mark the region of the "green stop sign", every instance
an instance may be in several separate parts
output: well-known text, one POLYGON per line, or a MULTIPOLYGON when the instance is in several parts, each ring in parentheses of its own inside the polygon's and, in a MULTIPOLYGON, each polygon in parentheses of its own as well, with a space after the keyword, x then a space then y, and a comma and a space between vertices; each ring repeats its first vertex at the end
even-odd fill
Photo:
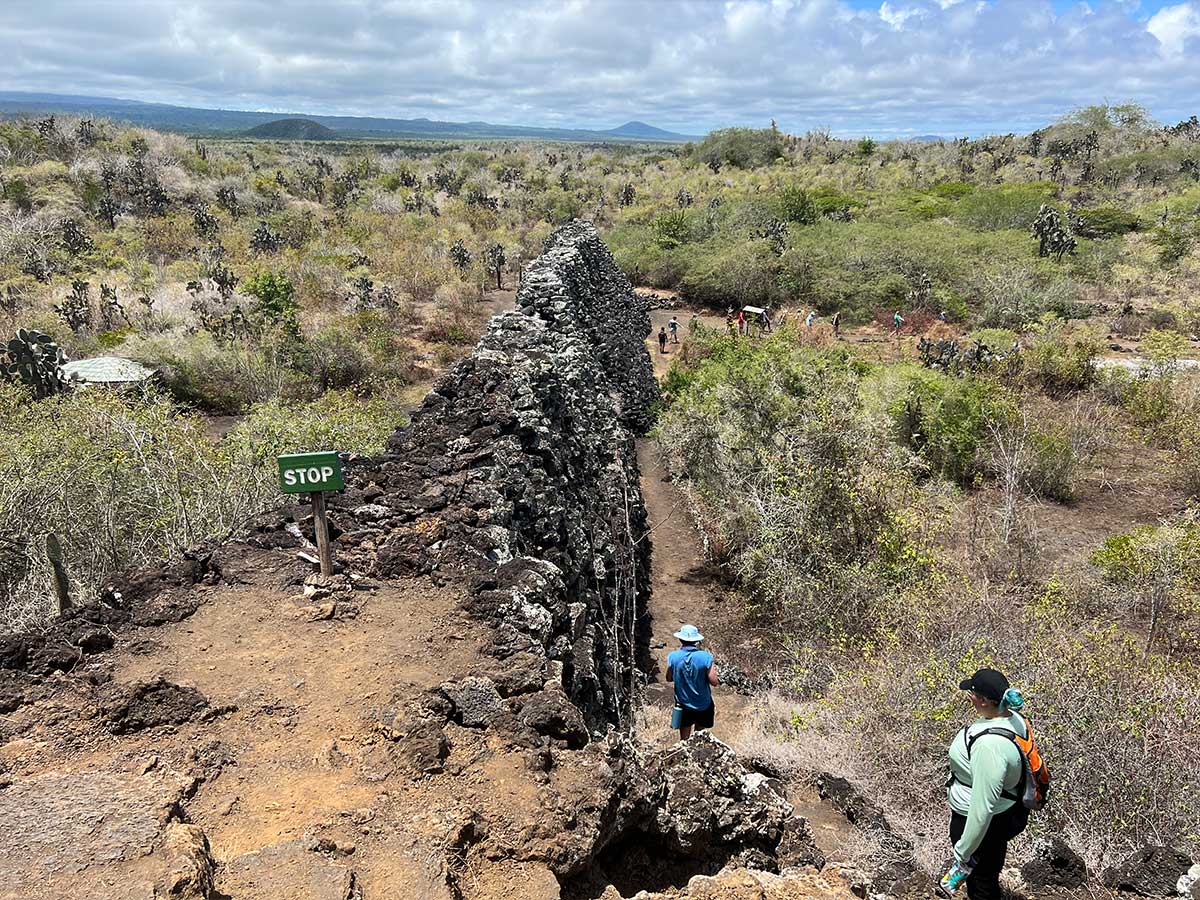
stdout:
POLYGON ((342 490, 344 486, 340 456, 336 451, 282 455, 277 458, 281 491, 287 493, 306 493, 342 490))

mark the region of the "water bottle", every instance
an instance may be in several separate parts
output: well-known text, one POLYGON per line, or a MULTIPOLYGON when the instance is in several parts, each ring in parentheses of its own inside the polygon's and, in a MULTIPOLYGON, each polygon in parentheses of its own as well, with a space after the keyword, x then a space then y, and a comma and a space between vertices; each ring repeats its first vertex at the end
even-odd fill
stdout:
POLYGON ((972 861, 965 864, 955 861, 940 881, 938 893, 944 897, 951 897, 967 879, 974 868, 972 861))

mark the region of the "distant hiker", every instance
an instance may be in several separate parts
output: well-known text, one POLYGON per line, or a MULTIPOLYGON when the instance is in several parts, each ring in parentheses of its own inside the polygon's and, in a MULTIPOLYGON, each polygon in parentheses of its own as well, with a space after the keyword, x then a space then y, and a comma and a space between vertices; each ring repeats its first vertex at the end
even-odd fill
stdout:
POLYGON ((816 317, 816 310, 812 309, 808 314, 805 320, 805 324, 807 328, 811 330, 816 317))
POLYGON ((833 332, 835 339, 840 339, 840 311, 835 311, 831 321, 833 332))
POLYGON ((941 310, 938 316, 938 320, 943 323, 947 322, 947 313, 945 310, 941 310))
POLYGON ((765 333, 770 333, 772 329, 772 326, 768 310, 764 308, 761 312, 759 318, 760 326, 765 333))
POLYGON ((1034 743, 1030 724, 1018 711, 1025 705, 1020 691, 1011 688, 1006 677, 995 669, 980 669, 959 685, 980 718, 957 732, 949 747, 950 778, 947 783, 947 798, 951 813, 949 832, 953 847, 954 862, 941 884, 941 894, 952 893, 965 879, 969 900, 999 900, 1003 895, 999 880, 1010 840, 1025 830, 1030 810, 1042 808, 1049 788, 1049 774, 1034 743))
POLYGON ((660 353, 666 353, 667 335, 666 327, 664 326, 660 327, 660 331, 658 335, 658 341, 660 349, 660 353))
POLYGON ((694 334, 702 324, 698 313, 693 312, 689 324, 689 333, 694 334))
POLYGON ((675 702, 672 714, 672 727, 679 730, 681 740, 686 740, 694 729, 703 730, 713 727, 715 707, 711 689, 720 683, 712 654, 699 648, 699 644, 704 638, 695 625, 685 624, 673 635, 681 642, 681 647, 668 656, 666 679, 673 683, 675 702))
POLYGON ((679 342, 678 336, 679 322, 676 316, 673 315, 668 324, 672 343, 678 344, 679 342))
POLYGON ((745 334, 746 326, 744 310, 738 310, 737 317, 738 334, 741 335, 745 334))
POLYGON ((898 336, 900 332, 901 328, 905 321, 904 317, 902 317, 899 311, 895 311, 893 318, 892 336, 898 336))
POLYGON ((735 333, 735 320, 731 309, 726 316, 726 320, 727 332, 729 336, 733 336, 735 333))

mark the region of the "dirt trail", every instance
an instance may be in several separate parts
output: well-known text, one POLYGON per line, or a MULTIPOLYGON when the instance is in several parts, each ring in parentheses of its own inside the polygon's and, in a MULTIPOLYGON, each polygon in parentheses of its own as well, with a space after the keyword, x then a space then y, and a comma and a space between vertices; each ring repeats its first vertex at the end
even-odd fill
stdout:
MULTIPOLYGON (((646 689, 643 735, 645 739, 667 744, 677 739, 668 722, 674 694, 671 685, 662 679, 668 652, 679 645, 673 634, 683 622, 695 624, 702 630, 726 614, 719 608, 724 594, 705 569, 700 540, 680 491, 672 482, 657 445, 652 439, 642 439, 637 446, 643 496, 652 530, 652 635, 651 648, 660 671, 646 689)), ((808 785, 791 784, 787 795, 797 814, 807 819, 818 847, 830 858, 837 858, 853 833, 853 827, 808 785)), ((647 342, 657 376, 661 379, 686 341, 687 323, 693 317, 690 310, 656 310, 651 312, 653 330, 647 342), (679 344, 668 343, 666 353, 659 353, 656 334, 674 315, 680 320, 679 344)), ((714 689, 716 712, 713 734, 740 752, 756 701, 725 686, 714 689)), ((718 636, 705 642, 717 660, 718 673, 724 652, 718 636)), ((715 327, 723 322, 718 316, 704 315, 699 318, 706 325, 715 327)))
MULTIPOLYGON (((699 549, 700 543, 678 490, 666 480, 667 473, 654 442, 646 439, 639 442, 638 453, 643 495, 652 529, 652 651, 659 668, 655 681, 648 686, 646 698, 648 704, 663 712, 665 720, 673 703, 672 686, 663 680, 667 654, 680 645, 672 634, 684 623, 696 624, 703 632, 714 617, 719 596, 704 571, 699 549)), ((723 685, 714 690, 717 715, 713 734, 728 743, 734 744, 748 706, 748 699, 723 685)), ((718 642, 709 639, 706 645, 714 652, 720 672, 721 647, 718 642)))

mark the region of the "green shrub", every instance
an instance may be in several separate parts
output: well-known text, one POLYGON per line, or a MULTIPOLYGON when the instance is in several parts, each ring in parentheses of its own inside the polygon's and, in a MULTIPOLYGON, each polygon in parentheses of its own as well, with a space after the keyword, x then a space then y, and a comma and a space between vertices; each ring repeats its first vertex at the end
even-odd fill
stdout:
POLYGON ((929 189, 929 193, 937 197, 954 200, 958 200, 974 192, 976 186, 961 182, 942 182, 929 189))
POLYGON ((1050 424, 1034 428, 1029 437, 1029 458, 1021 479, 1024 486, 1034 494, 1040 497, 1063 502, 1072 500, 1076 492, 1078 472, 1081 463, 1087 461, 1068 429, 1058 424, 1050 424))
POLYGON ((43 555, 34 550, 47 532, 56 534, 63 545, 74 598, 80 603, 93 597, 103 576, 128 566, 147 565, 208 537, 224 535, 266 505, 268 499, 260 478, 251 477, 237 461, 225 455, 206 437, 202 421, 182 414, 164 397, 151 391, 133 396, 104 391, 76 391, 34 404, 24 403, 10 391, 0 390, 0 514, 9 525, 5 541, 0 542, 0 630, 38 627, 50 612, 50 569, 43 555))
POLYGON ((280 328, 290 335, 299 337, 299 304, 295 298, 295 286, 285 275, 263 271, 243 280, 240 285, 242 292, 257 299, 253 309, 254 316, 266 326, 280 328))
POLYGON ((333 325, 318 331, 308 340, 298 361, 298 368, 316 381, 322 391, 347 389, 364 381, 371 375, 372 367, 370 355, 353 332, 339 325, 333 325))
POLYGON ((789 185, 780 189, 776 196, 775 201, 779 216, 782 220, 802 225, 806 225, 814 223, 821 213, 807 190, 797 185, 789 185))
POLYGON ((1183 220, 1171 222, 1155 229, 1151 239, 1159 252, 1159 261, 1165 266, 1174 267, 1185 257, 1189 255, 1196 244, 1198 229, 1194 221, 1183 220))
POLYGON ((956 219, 973 228, 981 230, 994 230, 1011 229, 1027 232, 1031 227, 1041 205, 1052 202, 1057 188, 1052 182, 1031 182, 1023 184, 1009 184, 981 187, 964 196, 958 201, 954 213, 956 219))
POLYGON ((1200 522, 1192 511, 1165 525, 1144 525, 1108 538, 1090 559, 1112 581, 1127 591, 1134 602, 1130 611, 1146 629, 1148 651, 1162 635, 1169 645, 1194 651, 1200 638, 1200 522))
POLYGON ((665 250, 673 249, 691 240, 692 235, 691 218, 687 210, 680 209, 667 211, 658 215, 652 225, 656 241, 659 247, 665 250))
POLYGON ((854 208, 862 205, 860 199, 829 186, 817 186, 810 191, 810 197, 819 214, 824 216, 846 208, 854 208))
POLYGON ((331 390, 317 398, 298 403, 275 400, 253 404, 223 440, 223 449, 232 455, 252 460, 255 465, 270 470, 279 454, 329 450, 361 454, 377 454, 382 452, 391 433, 407 421, 400 395, 394 390, 367 397, 349 392, 331 390))
POLYGON ((765 339, 754 346, 713 335, 693 372, 673 377, 675 397, 660 420, 659 439, 681 484, 695 498, 711 557, 733 567, 766 621, 791 623, 813 636, 859 644, 882 625, 883 611, 897 587, 927 570, 931 562, 919 545, 916 528, 906 516, 911 483, 900 458, 868 421, 858 396, 858 368, 845 352, 804 350, 785 334, 765 339))
POLYGON ((1174 429, 1174 446, 1172 450, 1172 466, 1177 482, 1190 498, 1200 497, 1200 414, 1192 412, 1178 416, 1174 429))
POLYGON ((1069 331, 1060 326, 1055 326, 1034 340, 1022 353, 1025 375, 1030 383, 1049 396, 1059 396, 1084 390, 1092 385, 1097 378, 1098 360, 1102 346, 1097 336, 1088 330, 1069 331))
POLYGON ((1077 210, 1071 217, 1072 231, 1085 238, 1103 238, 1122 235, 1139 229, 1141 224, 1137 214, 1112 206, 1101 206, 1077 210))
POLYGON ((919 453, 935 471, 964 486, 970 485, 982 471, 984 461, 980 453, 988 439, 990 427, 1006 421, 1015 409, 1010 393, 997 382, 989 378, 970 376, 958 378, 927 371, 912 376, 903 395, 893 400, 890 410, 897 436, 901 443, 919 453))
POLYGON ((187 335, 140 337, 126 342, 123 349, 132 357, 157 369, 164 386, 179 402, 205 411, 222 414, 240 414, 252 403, 284 395, 294 390, 297 375, 290 367, 291 358, 272 346, 262 346, 246 341, 234 341, 224 345, 218 345, 207 331, 187 335))
POLYGON ((1187 352, 1189 345, 1188 339, 1175 330, 1152 329, 1141 339, 1141 348, 1150 359, 1155 374, 1172 374, 1179 369, 1179 359, 1187 352))
POLYGON ((719 167, 727 165, 742 169, 771 164, 785 153, 782 135, 774 129, 727 128, 711 132, 692 149, 692 158, 698 163, 719 167))
POLYGON ((979 341, 995 351, 1006 352, 1019 340, 1016 331, 1004 328, 981 328, 970 332, 969 340, 979 341))
POLYGON ((748 241, 743 243, 721 244, 709 242, 692 246, 679 286, 682 295, 690 302, 721 309, 729 305, 740 307, 747 304, 770 308, 777 307, 785 299, 780 283, 780 260, 763 241, 748 241))

